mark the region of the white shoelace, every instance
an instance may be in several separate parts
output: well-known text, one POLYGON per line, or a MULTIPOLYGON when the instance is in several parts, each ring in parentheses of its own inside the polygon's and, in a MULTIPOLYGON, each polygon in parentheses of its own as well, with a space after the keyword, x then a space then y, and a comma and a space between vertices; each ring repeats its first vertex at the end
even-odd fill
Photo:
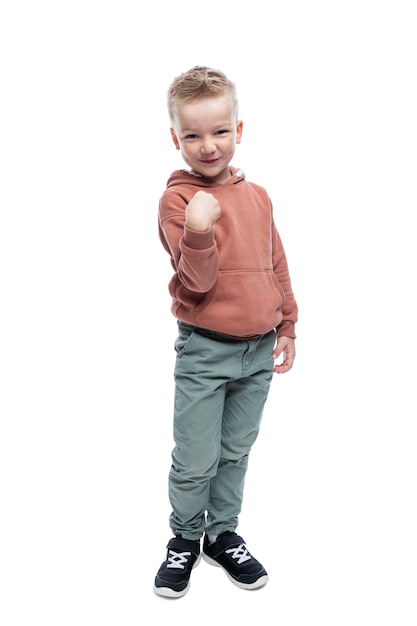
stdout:
POLYGON ((178 553, 170 549, 169 552, 167 567, 170 568, 177 568, 184 569, 185 565, 188 561, 188 557, 192 554, 189 551, 185 552, 178 553))
POLYGON ((241 544, 237 547, 235 547, 228 550, 226 550, 226 553, 231 555, 233 559, 236 559, 239 565, 245 562, 246 561, 251 559, 251 556, 247 550, 244 544, 241 544))

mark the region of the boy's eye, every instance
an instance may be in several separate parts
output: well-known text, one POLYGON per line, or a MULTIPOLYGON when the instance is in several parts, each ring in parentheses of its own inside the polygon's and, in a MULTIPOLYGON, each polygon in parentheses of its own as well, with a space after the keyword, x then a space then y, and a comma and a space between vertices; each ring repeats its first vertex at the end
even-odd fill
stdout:
MULTIPOLYGON (((198 138, 199 136, 198 134, 194 133, 190 133, 184 136, 185 141, 186 140, 193 140, 198 138)), ((214 132, 213 134, 218 136, 221 135, 228 134, 229 132, 229 130, 225 129, 221 129, 219 130, 214 132)))

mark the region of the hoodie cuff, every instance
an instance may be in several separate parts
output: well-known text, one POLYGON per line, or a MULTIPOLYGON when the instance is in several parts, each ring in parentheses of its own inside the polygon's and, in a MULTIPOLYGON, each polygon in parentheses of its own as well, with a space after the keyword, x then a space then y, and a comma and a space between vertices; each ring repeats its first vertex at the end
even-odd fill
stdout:
POLYGON ((295 327, 294 323, 289 321, 285 321, 277 327, 276 331, 278 337, 282 336, 289 337, 295 339, 296 339, 295 327))
POLYGON ((188 247, 196 249, 206 249, 212 247, 214 244, 214 227, 207 231, 194 231, 190 229, 184 225, 184 242, 188 247))

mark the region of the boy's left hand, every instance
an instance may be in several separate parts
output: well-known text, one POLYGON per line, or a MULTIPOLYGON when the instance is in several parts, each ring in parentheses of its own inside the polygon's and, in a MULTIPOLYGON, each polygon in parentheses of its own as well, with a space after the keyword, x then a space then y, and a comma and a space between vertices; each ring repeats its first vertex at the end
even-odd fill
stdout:
POLYGON ((277 359, 281 356, 282 357, 280 362, 274 366, 273 371, 278 374, 285 373, 292 368, 295 356, 295 343, 294 339, 289 337, 282 336, 278 337, 276 345, 272 353, 273 360, 277 359))

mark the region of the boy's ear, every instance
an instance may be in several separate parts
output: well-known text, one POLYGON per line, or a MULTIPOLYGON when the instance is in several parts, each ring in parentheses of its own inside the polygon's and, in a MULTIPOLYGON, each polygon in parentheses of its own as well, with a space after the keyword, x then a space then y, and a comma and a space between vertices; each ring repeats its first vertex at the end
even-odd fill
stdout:
POLYGON ((178 139, 176 134, 173 128, 170 128, 171 136, 177 150, 180 150, 180 147, 178 139))
POLYGON ((242 120, 238 120, 237 122, 236 129, 236 144, 240 144, 242 135, 243 127, 243 122, 242 120))

